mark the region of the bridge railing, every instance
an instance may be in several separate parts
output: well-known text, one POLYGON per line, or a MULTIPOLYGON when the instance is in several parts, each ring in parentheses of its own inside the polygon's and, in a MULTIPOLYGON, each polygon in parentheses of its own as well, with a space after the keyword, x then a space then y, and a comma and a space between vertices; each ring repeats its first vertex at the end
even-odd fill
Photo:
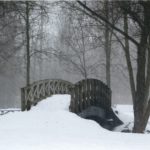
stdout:
POLYGON ((70 108, 69 106, 70 111, 75 113, 79 113, 83 110, 90 106, 97 106, 102 108, 107 109, 111 108, 111 91, 104 83, 99 80, 95 79, 85 79, 87 80, 82 80, 75 84, 73 88, 72 87, 71 95, 71 99, 70 108))
POLYGON ((55 80, 51 80, 45 79, 47 80, 42 80, 34 83, 26 87, 22 88, 21 89, 21 99, 22 103, 21 104, 22 110, 29 109, 30 109, 31 105, 34 105, 41 100, 46 98, 52 95, 57 94, 70 94, 70 90, 73 85, 73 84, 67 81, 62 80, 58 80, 54 79, 55 80))

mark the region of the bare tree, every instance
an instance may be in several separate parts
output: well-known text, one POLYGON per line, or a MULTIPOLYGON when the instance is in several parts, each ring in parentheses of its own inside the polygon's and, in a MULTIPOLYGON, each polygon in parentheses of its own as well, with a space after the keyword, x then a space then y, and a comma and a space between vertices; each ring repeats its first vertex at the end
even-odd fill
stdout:
MULTIPOLYGON (((104 51, 105 57, 103 55, 103 58, 100 57, 100 61, 101 59, 105 58, 105 73, 106 84, 107 84, 109 88, 111 85, 111 59, 112 43, 113 33, 113 29, 108 26, 110 25, 106 25, 108 24, 101 21, 97 22, 98 21, 92 22, 94 21, 88 21, 92 19, 91 18, 95 20, 96 19, 97 21, 96 17, 87 12, 85 9, 81 9, 75 2, 65 2, 66 6, 67 9, 71 9, 69 10, 75 12, 77 11, 83 14, 84 16, 85 14, 90 18, 87 21, 88 26, 91 26, 91 31, 89 31, 92 37, 94 37, 97 42, 94 44, 98 46, 96 47, 99 47, 99 51, 105 50, 104 51)), ((116 12, 113 7, 115 7, 113 4, 113 2, 107 1, 86 1, 88 2, 83 2, 85 6, 88 5, 92 7, 98 13, 103 14, 104 18, 105 17, 114 25, 116 24, 120 16, 120 14, 116 12)), ((78 15, 78 13, 74 14, 77 15, 78 15)), ((86 27, 87 26, 83 27, 86 28, 86 27)), ((100 65, 102 64, 100 63, 99 63, 100 65)))
POLYGON ((35 38, 41 35, 37 35, 39 34, 34 32, 37 31, 38 25, 37 23, 39 18, 41 18, 42 15, 43 17, 47 13, 46 8, 47 8, 45 3, 44 2, 42 3, 34 1, 25 1, 23 2, 15 2, 13 3, 15 10, 16 14, 21 18, 22 22, 23 33, 25 38, 24 42, 27 44, 25 44, 26 54, 26 85, 28 85, 30 84, 31 72, 31 52, 33 55, 33 43, 31 43, 31 39, 35 38), (44 13, 41 13, 42 12, 44 13))
MULTIPOLYGON (((149 30, 150 24, 150 16, 149 11, 150 7, 150 3, 149 1, 131 2, 120 2, 118 3, 120 8, 121 9, 127 14, 129 15, 132 21, 137 22, 135 23, 139 26, 140 32, 139 37, 139 41, 135 38, 130 35, 130 34, 109 22, 109 20, 108 20, 100 14, 98 14, 83 3, 79 0, 78 2, 82 8, 83 7, 86 12, 95 17, 97 21, 102 21, 106 23, 117 32, 124 36, 125 37, 136 46, 137 50, 137 70, 136 79, 134 82, 133 77, 130 77, 130 80, 132 80, 132 83, 136 82, 135 87, 134 86, 135 91, 133 95, 134 115, 134 125, 133 132, 137 132, 141 133, 145 130, 150 113, 150 101, 149 97, 150 79, 150 63, 149 59, 150 59, 149 55, 150 51, 149 48, 149 38, 150 34, 149 30)), ((127 43, 126 41, 126 45, 127 47, 127 43)))
POLYGON ((16 54, 23 44, 22 41, 20 44, 17 40, 18 35, 19 37, 19 28, 18 30, 19 24, 20 24, 18 19, 15 14, 13 7, 12 7, 10 2, 0 2, 1 11, 0 14, 0 30, 1 34, 0 35, 0 62, 1 66, 4 66, 4 62, 5 64, 10 58, 16 54))
POLYGON ((95 73, 98 65, 98 61, 97 59, 93 59, 96 55, 96 50, 94 54, 94 47, 92 42, 92 38, 89 32, 86 31, 85 24, 87 18, 86 18, 82 15, 78 15, 80 16, 76 16, 76 18, 72 16, 68 21, 68 25, 65 24, 65 28, 63 30, 62 28, 61 39, 61 43, 66 46, 65 47, 61 52, 59 56, 60 59, 67 64, 67 72, 68 71, 78 74, 79 74, 85 79, 91 76, 92 76, 93 73, 95 73), (95 54, 95 56, 94 57, 91 55, 95 54), (68 68, 68 65, 69 66, 71 67, 68 68), (66 27, 67 25, 67 29, 66 27))

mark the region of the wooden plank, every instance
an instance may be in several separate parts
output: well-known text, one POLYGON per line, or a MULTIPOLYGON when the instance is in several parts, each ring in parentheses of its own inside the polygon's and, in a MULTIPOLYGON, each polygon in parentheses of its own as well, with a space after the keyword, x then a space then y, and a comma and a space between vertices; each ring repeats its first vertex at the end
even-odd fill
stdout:
POLYGON ((91 85, 90 80, 86 80, 86 91, 87 101, 87 105, 88 107, 91 106, 91 102, 90 91, 90 87, 91 85))
POLYGON ((84 85, 84 80, 82 80, 81 83, 81 93, 82 105, 82 109, 83 111, 86 107, 85 93, 83 92, 85 92, 84 85))
POLYGON ((79 110, 80 113, 83 109, 83 105, 81 93, 82 88, 80 83, 76 88, 78 88, 78 94, 76 98, 77 98, 79 105, 78 104, 79 110))
POLYGON ((75 112, 78 113, 79 113, 79 109, 80 99, 78 99, 78 94, 79 96, 78 90, 78 86, 75 86, 74 93, 74 95, 75 99, 74 97, 75 105, 75 112))
POLYGON ((25 100, 25 95, 24 88, 21 88, 21 111, 25 111, 26 110, 26 106, 25 103, 26 105, 25 100))
POLYGON ((69 109, 71 112, 75 112, 75 95, 74 88, 72 88, 71 91, 71 102, 69 108, 69 109))

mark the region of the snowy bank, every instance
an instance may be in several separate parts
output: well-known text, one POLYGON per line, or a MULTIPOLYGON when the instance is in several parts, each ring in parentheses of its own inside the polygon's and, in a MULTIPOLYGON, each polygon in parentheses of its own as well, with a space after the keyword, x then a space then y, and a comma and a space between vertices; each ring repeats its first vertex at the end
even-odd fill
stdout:
POLYGON ((36 106, 31 109, 31 111, 26 112, 22 112, 8 113, 10 114, 0 116, 0 144, 1 150, 68 150, 66 149, 73 150, 131 150, 135 149, 138 150, 144 149, 142 150, 150 150, 150 142, 149 144, 150 134, 133 134, 127 133, 113 132, 106 130, 99 126, 96 122, 89 120, 83 119, 77 116, 76 114, 70 113, 68 109, 70 101, 70 95, 56 95, 42 101, 36 106))

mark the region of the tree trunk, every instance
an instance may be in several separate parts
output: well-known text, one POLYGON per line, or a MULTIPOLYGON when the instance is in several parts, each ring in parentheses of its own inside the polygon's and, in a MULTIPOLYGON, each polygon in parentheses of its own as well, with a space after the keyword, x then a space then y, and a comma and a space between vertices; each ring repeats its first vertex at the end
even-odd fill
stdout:
MULTIPOLYGON (((105 47, 106 61, 106 82, 108 87, 110 88, 111 84, 111 73, 110 69, 111 65, 110 58, 111 60, 111 50, 109 36, 109 31, 110 33, 109 28, 109 27, 107 23, 105 25, 105 47)), ((109 20, 109 14, 108 1, 106 0, 105 5, 105 11, 106 19, 109 20)))
POLYGON ((143 121, 144 117, 146 100, 145 99, 145 75, 146 69, 145 71, 146 57, 146 50, 147 40, 147 36, 145 32, 143 32, 141 36, 141 40, 140 44, 138 48, 137 65, 137 71, 136 84, 137 82, 136 89, 136 96, 134 106, 134 123, 133 132, 138 133, 142 133, 144 132, 143 125, 144 127, 143 121))
MULTIPOLYGON (((138 56, 137 63, 137 79, 136 84, 137 82, 137 87, 135 90, 135 86, 133 72, 132 66, 130 58, 129 45, 128 39, 125 36, 125 54, 127 62, 128 70, 129 74, 130 84, 132 96, 134 111, 134 123, 133 132, 138 133, 143 133, 146 127, 147 122, 149 117, 149 109, 147 109, 147 98, 148 98, 145 93, 146 89, 146 73, 145 75, 146 69, 146 59, 147 39, 147 35, 145 32, 145 30, 143 30, 143 34, 141 35, 141 39, 140 44, 138 47, 138 53, 137 58, 138 56)), ((124 18, 124 30, 128 35, 128 27, 127 16, 125 13, 124 18)))
POLYGON ((30 31, 29 16, 29 3, 30 2, 26 1, 26 21, 25 19, 26 25, 26 62, 27 60, 26 64, 27 62, 26 71, 26 85, 29 85, 30 83, 30 36, 29 31, 30 31))
MULTIPOLYGON (((135 88, 135 84, 133 70, 131 61, 130 56, 130 54, 129 41, 127 37, 125 37, 125 45, 124 49, 126 60, 127 65, 128 69, 129 77, 130 84, 131 92, 133 103, 134 106, 135 98, 135 91, 136 93, 135 88)), ((128 33, 128 20, 126 12, 124 15, 124 30, 127 35, 128 33)))
MULTIPOLYGON (((40 15, 41 15, 40 22, 40 50, 42 54, 43 48, 43 36, 44 38, 43 33, 43 20, 44 22, 43 18, 42 9, 40 15)), ((43 57, 40 53, 41 57, 40 55, 39 68, 39 79, 42 79, 43 75, 43 57)))

